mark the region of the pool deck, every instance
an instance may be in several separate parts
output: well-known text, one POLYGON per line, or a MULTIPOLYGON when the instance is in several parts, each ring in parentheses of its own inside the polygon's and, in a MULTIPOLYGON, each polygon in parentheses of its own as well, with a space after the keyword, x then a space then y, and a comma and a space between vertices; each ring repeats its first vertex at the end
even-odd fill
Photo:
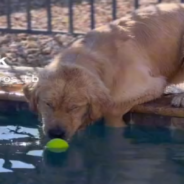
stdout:
MULTIPOLYGON (((170 103, 174 95, 177 95, 177 93, 184 92, 184 85, 180 85, 176 86, 169 86, 166 91, 164 95, 160 98, 151 102, 135 106, 125 118, 129 123, 132 123, 145 125, 171 127, 175 127, 180 129, 184 129, 184 108, 176 108, 171 106, 170 103)), ((15 105, 15 110, 29 108, 25 98, 22 92, 22 88, 24 84, 28 81, 31 76, 35 74, 41 68, 23 67, 9 67, 0 65, 0 111, 5 111, 9 109, 9 105, 13 111, 15 105)))

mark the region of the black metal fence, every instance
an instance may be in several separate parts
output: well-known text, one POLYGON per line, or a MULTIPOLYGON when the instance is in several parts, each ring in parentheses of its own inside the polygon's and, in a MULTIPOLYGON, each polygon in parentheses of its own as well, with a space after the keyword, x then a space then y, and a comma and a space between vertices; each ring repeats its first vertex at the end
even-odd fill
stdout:
MULTIPOLYGON (((69 24, 68 31, 62 31, 54 30, 52 27, 52 17, 51 4, 51 0, 44 0, 46 1, 45 6, 46 6, 47 18, 47 29, 41 30, 36 29, 32 28, 32 26, 31 5, 30 4, 32 0, 24 0, 26 4, 26 19, 27 25, 25 29, 17 29, 12 27, 12 23, 11 19, 12 11, 11 4, 13 0, 1 0, 5 5, 6 24, 8 26, 4 27, 0 27, 0 32, 9 33, 19 33, 38 34, 51 34, 55 33, 76 35, 81 35, 85 33, 76 32, 74 28, 74 21, 73 17, 75 9, 75 0, 66 0, 68 8, 68 22, 69 24)), ((95 26, 95 0, 88 0, 90 8, 90 27, 92 30, 95 26)), ((115 20, 117 17, 117 10, 118 12, 117 5, 117 0, 111 0, 112 19, 115 20)), ((134 7, 135 9, 139 8, 139 0, 134 0, 134 7)), ((162 0, 157 0, 158 4, 162 2, 162 0)), ((181 3, 184 3, 184 0, 181 0, 181 3)))

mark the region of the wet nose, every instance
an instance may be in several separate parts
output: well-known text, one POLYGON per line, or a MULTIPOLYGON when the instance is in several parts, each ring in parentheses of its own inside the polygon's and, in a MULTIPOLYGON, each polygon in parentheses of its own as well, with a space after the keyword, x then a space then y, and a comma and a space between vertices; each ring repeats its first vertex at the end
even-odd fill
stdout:
POLYGON ((51 138, 65 138, 65 134, 66 135, 64 130, 61 128, 57 128, 59 127, 52 129, 51 128, 48 132, 48 136, 51 138))

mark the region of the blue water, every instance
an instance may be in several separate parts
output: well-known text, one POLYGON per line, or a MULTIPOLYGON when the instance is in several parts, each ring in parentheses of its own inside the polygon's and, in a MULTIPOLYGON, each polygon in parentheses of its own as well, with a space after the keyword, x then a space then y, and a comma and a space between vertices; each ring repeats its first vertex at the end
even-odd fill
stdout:
POLYGON ((74 136, 70 144, 70 148, 64 153, 52 153, 44 150, 44 146, 47 140, 43 135, 36 117, 24 112, 17 115, 0 115, 0 184, 86 184, 184 184, 184 132, 177 130, 172 130, 157 128, 148 128, 132 126, 122 129, 116 129, 104 127, 102 122, 90 127, 74 136))

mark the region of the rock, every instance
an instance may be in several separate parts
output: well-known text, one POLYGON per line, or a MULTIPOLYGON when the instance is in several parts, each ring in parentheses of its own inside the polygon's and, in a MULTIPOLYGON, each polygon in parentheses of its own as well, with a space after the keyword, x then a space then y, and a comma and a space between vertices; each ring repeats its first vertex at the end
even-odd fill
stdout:
POLYGON ((17 60, 17 63, 20 65, 24 65, 26 63, 26 59, 21 57, 20 56, 17 60))
POLYGON ((21 19, 22 15, 23 17, 22 13, 18 13, 14 14, 14 19, 17 20, 21 19))
MULTIPOLYGON (((5 63, 7 61, 16 61, 17 57, 18 56, 14 53, 6 53, 5 56, 6 58, 5 63)), ((10 63, 11 62, 9 62, 9 63, 10 63)))
POLYGON ((1 57, 5 57, 6 53, 10 50, 9 49, 7 45, 4 45, 0 47, 0 55, 1 57))
POLYGON ((23 33, 19 34, 16 36, 22 40, 27 40, 27 34, 23 33))
POLYGON ((13 53, 7 53, 4 55, 8 58, 10 58, 14 56, 16 55, 13 53))
POLYGON ((16 41, 10 43, 12 44, 8 45, 13 49, 17 49, 22 46, 21 45, 19 42, 14 42, 16 41))
POLYGON ((50 47, 45 47, 47 48, 43 48, 41 52, 43 53, 41 54, 50 54, 52 50, 50 47))
POLYGON ((31 49, 27 49, 26 53, 28 54, 32 54, 39 53, 39 48, 29 48, 31 49))
POLYGON ((63 46, 63 39, 61 34, 58 34, 54 36, 54 40, 56 41, 59 46, 63 46))
POLYGON ((35 48, 39 47, 38 43, 34 41, 27 41, 26 46, 24 47, 29 48, 35 48))
POLYGON ((0 36, 0 45, 5 44, 7 44, 10 40, 10 36, 8 35, 3 35, 5 36, 0 36))
POLYGON ((37 36, 29 35, 27 38, 27 40, 31 42, 31 41, 35 41, 39 38, 37 36))
POLYGON ((28 56, 27 61, 27 63, 32 64, 34 64, 35 67, 37 65, 39 61, 37 57, 32 56, 28 56))

